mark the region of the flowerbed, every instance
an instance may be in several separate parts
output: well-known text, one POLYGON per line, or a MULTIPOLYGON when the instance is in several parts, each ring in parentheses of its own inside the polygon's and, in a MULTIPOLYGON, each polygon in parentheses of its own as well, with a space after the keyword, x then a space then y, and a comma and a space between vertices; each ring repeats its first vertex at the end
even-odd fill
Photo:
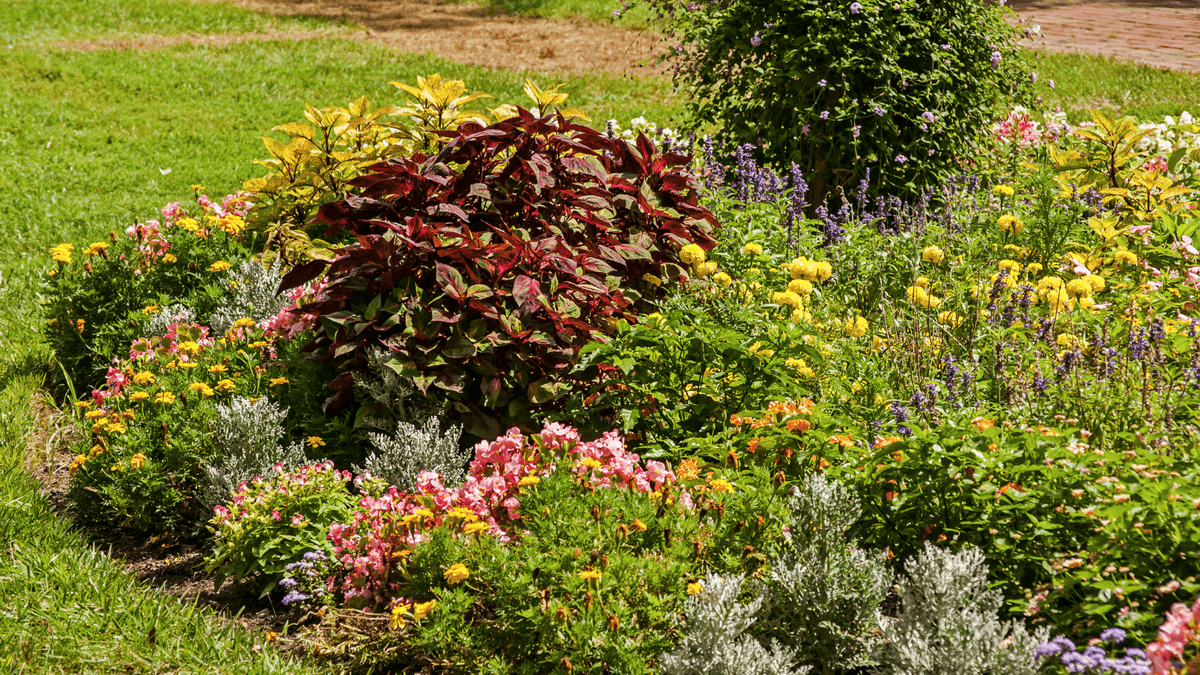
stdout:
POLYGON ((462 83, 431 76, 403 89, 411 97, 404 109, 358 101, 279 127, 292 141, 268 142, 270 175, 217 203, 205 195, 89 246, 57 245, 46 281, 46 330, 84 433, 71 466, 71 502, 79 519, 149 533, 188 531, 213 538, 207 565, 216 582, 250 583, 298 613, 366 617, 358 629, 329 632, 323 646, 359 665, 450 672, 939 672, 969 661, 967 672, 1166 672, 1196 664, 1200 518, 1197 330, 1200 128, 1185 117, 1158 126, 1098 115, 1084 126, 1017 108, 992 128, 966 175, 905 199, 875 195, 869 180, 810 205, 804 171, 760 168, 753 147, 695 141, 635 119, 636 135, 592 130, 558 91, 526 86, 534 108, 479 109, 462 83))

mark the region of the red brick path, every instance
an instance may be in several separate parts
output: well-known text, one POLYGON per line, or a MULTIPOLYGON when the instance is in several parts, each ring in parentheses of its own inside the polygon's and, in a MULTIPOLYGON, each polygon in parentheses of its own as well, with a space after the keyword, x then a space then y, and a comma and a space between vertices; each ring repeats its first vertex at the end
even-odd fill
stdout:
POLYGON ((1010 0, 1009 4, 1024 19, 1029 17, 1041 26, 1045 41, 1038 40, 1037 47, 1051 51, 1099 54, 1174 70, 1200 72, 1200 0, 1010 0))

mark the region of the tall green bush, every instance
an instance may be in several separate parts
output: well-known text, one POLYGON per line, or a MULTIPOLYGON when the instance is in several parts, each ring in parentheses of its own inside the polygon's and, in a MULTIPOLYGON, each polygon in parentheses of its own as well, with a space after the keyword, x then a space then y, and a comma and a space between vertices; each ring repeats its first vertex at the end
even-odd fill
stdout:
POLYGON ((734 141, 759 145, 766 160, 778 164, 796 163, 805 173, 816 202, 838 186, 855 185, 869 173, 872 189, 893 193, 911 193, 952 171, 977 137, 1014 98, 1023 98, 1031 78, 1016 41, 1023 30, 1007 21, 1012 11, 981 0, 865 0, 849 2, 822 0, 720 0, 698 3, 685 0, 649 0, 680 43, 673 55, 677 85, 691 94, 688 106, 695 123, 719 123, 734 141))

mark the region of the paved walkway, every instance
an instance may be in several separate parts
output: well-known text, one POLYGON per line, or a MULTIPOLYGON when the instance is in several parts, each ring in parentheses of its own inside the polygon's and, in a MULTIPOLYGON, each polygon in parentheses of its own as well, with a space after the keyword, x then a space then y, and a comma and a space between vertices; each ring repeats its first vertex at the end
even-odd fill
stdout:
POLYGON ((1169 69, 1200 72, 1200 0, 1010 0, 1009 5, 1024 18, 1032 19, 1041 26, 1044 39, 1038 41, 1037 47, 1050 51, 1098 54, 1169 69))

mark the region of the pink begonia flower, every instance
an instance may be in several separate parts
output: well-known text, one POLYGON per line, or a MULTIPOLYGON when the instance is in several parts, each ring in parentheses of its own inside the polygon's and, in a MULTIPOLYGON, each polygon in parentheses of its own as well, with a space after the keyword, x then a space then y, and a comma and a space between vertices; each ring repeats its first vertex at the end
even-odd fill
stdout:
POLYGON ((1172 248, 1184 252, 1190 256, 1200 255, 1200 252, 1192 244, 1191 236, 1183 235, 1179 240, 1172 244, 1172 248))
POLYGON ((1191 267, 1186 270, 1187 277, 1183 283, 1195 289, 1200 287, 1200 267, 1191 267))
POLYGON ((1153 281, 1147 281, 1145 285, 1152 291, 1160 290, 1163 286, 1163 282, 1153 281))
POLYGON ((1083 276, 1092 274, 1091 270, 1081 262, 1077 260, 1072 258, 1071 260, 1073 263, 1073 272, 1077 275, 1083 276))
POLYGON ((282 516, 278 510, 272 510, 272 516, 274 520, 278 522, 282 520, 282 516))
POLYGON ((296 527, 303 526, 305 519, 303 515, 298 513, 293 516, 291 520, 291 524, 296 527))

